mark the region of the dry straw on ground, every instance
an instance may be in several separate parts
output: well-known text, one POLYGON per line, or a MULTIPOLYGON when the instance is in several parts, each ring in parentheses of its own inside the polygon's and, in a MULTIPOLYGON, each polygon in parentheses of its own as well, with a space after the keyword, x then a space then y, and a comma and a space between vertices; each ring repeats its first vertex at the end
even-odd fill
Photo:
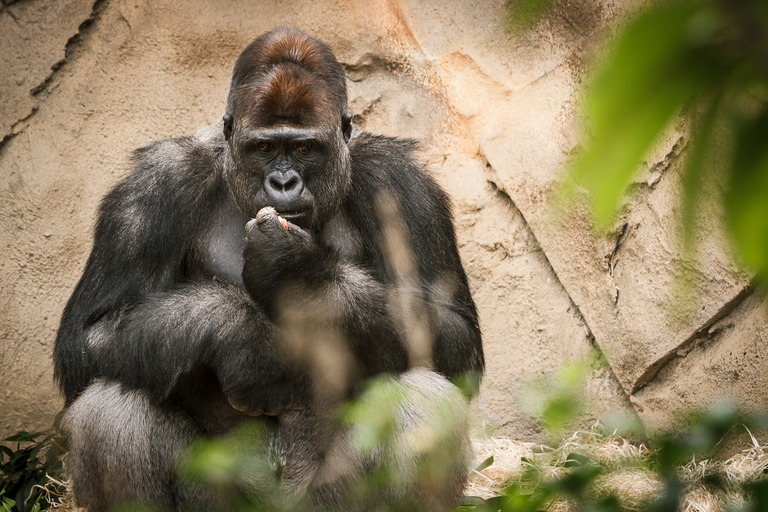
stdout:
MULTIPOLYGON (((615 495, 627 511, 641 510, 644 505, 658 498, 664 488, 659 476, 646 466, 653 453, 644 444, 633 443, 618 436, 603 434, 598 425, 592 431, 574 433, 555 449, 530 443, 516 442, 506 438, 491 438, 475 441, 476 459, 478 464, 493 456, 493 464, 480 471, 473 471, 466 491, 467 495, 489 498, 498 495, 505 486, 518 480, 526 469, 533 468, 541 480, 550 480, 563 475, 570 470, 563 465, 569 454, 574 453, 585 456, 607 469, 605 474, 597 479, 587 492, 594 498, 615 495)), ((693 460, 679 469, 678 474, 685 487, 680 510, 684 512, 723 512, 728 508, 745 504, 744 484, 762 478, 768 465, 768 444, 761 444, 752 436, 753 446, 724 461, 693 460), (723 483, 722 489, 706 484, 707 479, 717 475, 723 483)), ((576 510, 573 505, 562 499, 549 504, 548 512, 572 512, 576 510)))

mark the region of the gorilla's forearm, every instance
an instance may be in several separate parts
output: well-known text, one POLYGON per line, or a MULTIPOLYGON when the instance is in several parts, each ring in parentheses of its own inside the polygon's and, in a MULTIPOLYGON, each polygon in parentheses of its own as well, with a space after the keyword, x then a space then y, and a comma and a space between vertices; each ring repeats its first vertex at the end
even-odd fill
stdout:
POLYGON ((98 364, 96 371, 99 376, 118 381, 127 387, 141 389, 157 400, 165 399, 173 392, 183 376, 205 367, 212 369, 217 376, 225 393, 234 392, 279 379, 284 362, 278 346, 274 342, 274 327, 242 291, 236 288, 213 283, 182 286, 168 292, 151 294, 102 318, 88 330, 86 343, 98 364))
POLYGON ((449 378, 464 377, 468 378, 467 387, 463 386, 465 391, 472 395, 476 394, 479 390, 478 386, 484 367, 484 358, 481 341, 481 333, 477 322, 473 320, 474 316, 460 308, 454 303, 448 307, 437 307, 438 329, 432 353, 433 357, 434 367, 437 371, 449 378))
POLYGON ((364 270, 348 263, 338 264, 329 285, 328 297, 338 302, 338 308, 344 312, 345 327, 355 350, 371 374, 403 371, 409 366, 428 366, 450 378, 470 372, 483 372, 484 364, 480 332, 473 303, 461 300, 461 294, 448 295, 433 285, 410 289, 380 282, 364 270))

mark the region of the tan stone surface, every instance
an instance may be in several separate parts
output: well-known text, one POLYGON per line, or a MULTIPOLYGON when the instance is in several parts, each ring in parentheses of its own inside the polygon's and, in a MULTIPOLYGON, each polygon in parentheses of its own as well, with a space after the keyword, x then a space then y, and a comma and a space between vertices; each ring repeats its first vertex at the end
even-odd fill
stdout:
MULTIPOLYGON (((673 356, 680 345, 691 344, 696 331, 727 311, 746 283, 717 243, 718 229, 708 221, 701 268, 691 271, 704 295, 693 315, 669 309, 673 278, 686 264, 676 248, 675 202, 679 155, 685 151, 685 126, 674 127, 650 159, 612 239, 598 240, 580 215, 570 215, 562 226, 554 223, 546 201, 578 142, 576 104, 588 57, 603 31, 619 22, 636 1, 566 0, 549 18, 524 35, 510 35, 504 28, 504 0, 452 0, 435 4, 414 1, 222 2, 155 0, 113 0, 92 4, 52 2, 46 10, 36 0, 21 0, 0 10, 0 28, 15 23, 18 29, 0 34, 0 106, 3 135, 11 134, 0 147, 0 431, 0 436, 22 428, 35 429, 47 427, 62 403, 52 383, 51 351, 60 313, 79 276, 88 253, 96 209, 102 196, 125 174, 129 151, 159 138, 192 133, 221 119, 233 59, 253 37, 281 23, 299 26, 329 43, 347 69, 354 122, 368 131, 421 139, 425 163, 453 198, 460 247, 480 313, 489 368, 477 406, 479 420, 517 439, 540 440, 539 428, 518 406, 517 397, 529 380, 556 371, 563 363, 602 351, 611 366, 592 370, 587 385, 594 404, 580 419, 582 425, 613 412, 634 412, 626 394, 649 382, 633 399, 644 421, 659 422, 680 405, 668 388, 685 385, 687 369, 673 356), (24 46, 21 39, 54 26, 63 34, 37 46, 24 46), (83 21, 93 17, 47 82, 45 68, 61 60, 65 46, 83 21), (33 98, 28 89, 42 78, 45 85, 33 98), (20 55, 26 69, 7 60, 20 55), (31 103, 40 106, 30 117, 31 103)), ((751 321, 754 328, 719 338, 712 346, 744 342, 739 333, 763 332, 764 319, 755 314, 748 319, 733 316, 736 327, 751 321)), ((760 381, 753 368, 747 381, 760 381)))
POLYGON ((647 424, 657 429, 668 429, 684 419, 684 413, 726 402, 732 403, 747 411, 765 410, 765 371, 768 361, 768 327, 765 322, 766 300, 759 294, 752 294, 741 302, 730 315, 716 322, 695 336, 690 346, 677 351, 674 359, 659 372, 658 377, 634 395, 632 401, 647 424), (669 414, 676 410, 679 414, 669 414))
POLYGON ((23 120, 29 117, 38 107, 38 97, 45 89, 46 83, 65 59, 67 51, 72 52, 77 45, 80 25, 85 32, 89 24, 93 0, 74 0, 51 2, 43 0, 29 0, 18 2, 3 2, 9 5, 0 4, 0 38, 2 49, 0 56, 0 69, 4 70, 0 77, 0 140, 22 129, 23 120))

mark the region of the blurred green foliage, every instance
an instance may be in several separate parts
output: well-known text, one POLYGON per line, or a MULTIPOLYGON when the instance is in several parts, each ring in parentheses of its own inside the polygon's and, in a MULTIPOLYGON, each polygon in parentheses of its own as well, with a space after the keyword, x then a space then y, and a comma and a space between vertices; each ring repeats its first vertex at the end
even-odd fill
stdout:
MULTIPOLYGON (((467 495, 453 512, 544 512, 554 505, 567 503, 567 510, 585 512, 678 512, 691 486, 680 469, 693 461, 713 458, 726 435, 736 429, 757 429, 768 425, 768 416, 745 416, 729 404, 720 404, 707 411, 687 417, 676 431, 650 438, 638 437, 637 432, 614 431, 652 448, 641 456, 606 462, 580 452, 578 443, 573 443, 574 450, 553 463, 545 448, 532 460, 522 459, 525 469, 521 476, 508 484, 500 495, 487 499, 467 495), (610 494, 601 483, 615 473, 627 470, 641 470, 659 483, 658 492, 644 503, 628 503, 623 496, 610 494)), ((280 470, 267 462, 268 443, 265 431, 255 423, 227 437, 196 443, 180 463, 182 475, 195 483, 213 486, 233 499, 231 509, 244 512, 269 511, 296 512, 309 509, 307 504, 285 494, 280 481, 280 470), (258 484, 258 496, 254 495, 254 482, 258 484)), ((362 395, 339 408, 338 420, 349 429, 355 446, 364 453, 380 454, 390 449, 402 450, 402 440, 397 437, 396 412, 409 398, 390 382, 374 379, 362 395)), ((392 486, 401 486, 404 475, 418 479, 443 478, 440 471, 445 465, 445 453, 456 447, 438 443, 425 446, 418 473, 399 466, 396 457, 369 474, 350 490, 350 501, 358 504, 392 486)), ((590 364, 574 365, 563 368, 561 375, 535 394, 539 404, 536 413, 543 425, 559 428, 583 412, 577 404, 568 402, 576 395, 585 393, 585 377, 590 364)), ((768 480, 764 477, 747 481, 738 492, 746 499, 743 505, 726 512, 764 512, 768 503, 768 480)), ((390 502, 371 510, 383 512, 426 512, 407 502, 390 502)), ((733 482, 727 482, 715 473, 702 480, 710 489, 733 493, 733 482)), ((419 439, 441 439, 441 431, 450 430, 451 418, 450 414, 437 421, 436 432, 419 439)), ((490 456, 474 470, 481 471, 495 462, 490 456)), ((363 506, 345 506, 343 510, 370 509, 363 506)))
MULTIPOLYGON (((619 460, 613 463, 600 462, 580 453, 570 453, 553 467, 550 460, 543 456, 544 462, 522 459, 526 469, 519 478, 509 484, 499 496, 484 500, 475 498, 471 504, 458 507, 456 512, 544 512, 551 509, 584 512, 676 512, 683 510, 684 498, 692 489, 690 481, 685 478, 681 468, 692 461, 710 459, 715 455, 721 442, 734 429, 756 429, 768 425, 768 418, 763 415, 745 416, 729 404, 719 404, 706 411, 688 417, 685 427, 642 441, 653 448, 649 455, 633 459, 619 460), (627 502, 623 496, 611 494, 599 483, 614 472, 639 469, 660 483, 659 491, 644 502, 627 502), (547 473, 541 468, 549 464, 547 473)), ((765 512, 768 508, 768 479, 763 470, 763 476, 743 483, 738 491, 744 504, 722 510, 725 512, 765 512)), ((697 485, 706 485, 710 491, 734 495, 733 482, 726 482, 722 475, 714 472, 697 481, 697 485)), ((556 394, 543 400, 556 404, 560 400, 556 394)), ((703 510, 695 507, 686 510, 703 510)))
POLYGON ((573 362, 562 367, 555 373, 535 379, 524 386, 519 398, 521 408, 528 414, 539 421, 548 437, 548 442, 556 442, 572 426, 574 421, 587 408, 585 387, 589 369, 587 364, 573 362))
MULTIPOLYGON (((727 228, 739 259, 762 279, 768 276, 768 95, 768 3, 763 0, 681 0, 649 2, 607 41, 606 48, 582 97, 583 116, 587 138, 575 158, 567 190, 572 193, 575 187, 583 187, 589 192, 595 226, 602 230, 610 227, 621 205, 629 183, 666 128, 682 115, 691 128, 683 179, 682 218, 687 245, 692 241, 696 212, 709 201, 723 201, 727 228), (703 194, 704 186, 714 177, 726 185, 721 198, 703 194)), ((517 26, 532 26, 545 12, 565 0, 513 0, 508 5, 509 11, 523 13, 510 18, 525 20, 517 26)))
MULTIPOLYGON (((695 237, 697 212, 714 201, 722 201, 726 231, 730 236, 737 257, 765 283, 768 275, 768 5, 764 0, 659 0, 647 3, 609 38, 584 90, 581 103, 586 139, 576 154, 564 189, 567 198, 575 197, 577 188, 588 191, 595 225, 601 231, 612 228, 633 177, 670 125, 681 119, 690 129, 682 177, 681 218, 685 247, 689 250, 695 237), (704 193, 715 189, 711 182, 725 185, 721 195, 704 193)), ((736 426, 766 429, 768 418, 759 416, 745 418, 732 407, 722 406, 689 418, 678 432, 645 441, 656 450, 645 468, 659 476, 664 486, 660 497, 638 509, 648 512, 680 511, 685 486, 680 477, 680 466, 693 460, 711 457, 724 437, 736 426)), ((499 496, 461 510, 513 512, 536 512, 546 510, 554 501, 565 498, 578 511, 625 511, 616 496, 596 496, 591 491, 596 481, 612 470, 574 453, 562 464, 570 469, 562 477, 546 480, 533 466, 499 496)), ((581 397, 568 384, 579 386, 578 370, 571 369, 533 393, 527 410, 542 421, 544 427, 558 433, 575 416, 581 397)), ((565 0, 510 0, 506 22, 511 30, 527 30, 565 0)), ((737 510, 748 512, 768 511, 768 479, 762 477, 743 485, 748 501, 737 510)), ((721 490, 725 483, 714 476, 706 484, 721 490)))

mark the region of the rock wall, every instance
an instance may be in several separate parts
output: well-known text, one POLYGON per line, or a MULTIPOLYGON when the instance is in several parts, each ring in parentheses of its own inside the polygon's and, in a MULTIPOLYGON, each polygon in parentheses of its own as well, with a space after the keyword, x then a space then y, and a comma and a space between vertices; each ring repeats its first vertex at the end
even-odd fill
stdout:
MULTIPOLYGON (((595 238, 581 210, 563 212, 548 198, 578 143, 578 93, 597 42, 616 28, 641 0, 564 0, 547 19, 522 36, 505 30, 508 6, 501 0, 449 0, 437 3, 402 0, 211 2, 199 0, 2 0, 0 7, 0 379, 0 437, 21 429, 47 428, 63 404, 52 382, 51 350, 61 312, 84 266, 99 200, 125 173, 129 151, 159 138, 192 133, 221 119, 231 67, 238 52, 257 35, 280 24, 296 25, 331 44, 349 74, 350 108, 356 124, 367 131, 421 139, 423 162, 452 196, 460 247, 481 317, 488 369, 477 405, 477 423, 520 440, 542 440, 540 427, 517 403, 527 383, 552 373, 570 360, 592 361, 585 389, 592 402, 578 426, 618 414, 638 416, 649 430, 668 425, 677 411, 728 396, 751 408, 766 403, 764 380, 768 332, 760 298, 751 292, 748 277, 732 264, 719 225, 717 207, 702 213, 699 264, 683 258, 678 247, 676 204, 687 137, 684 121, 673 127, 644 165, 612 238, 595 238), (684 274, 692 285, 685 289, 674 276, 684 274)), ((722 186, 713 182, 712 195, 722 186)))

